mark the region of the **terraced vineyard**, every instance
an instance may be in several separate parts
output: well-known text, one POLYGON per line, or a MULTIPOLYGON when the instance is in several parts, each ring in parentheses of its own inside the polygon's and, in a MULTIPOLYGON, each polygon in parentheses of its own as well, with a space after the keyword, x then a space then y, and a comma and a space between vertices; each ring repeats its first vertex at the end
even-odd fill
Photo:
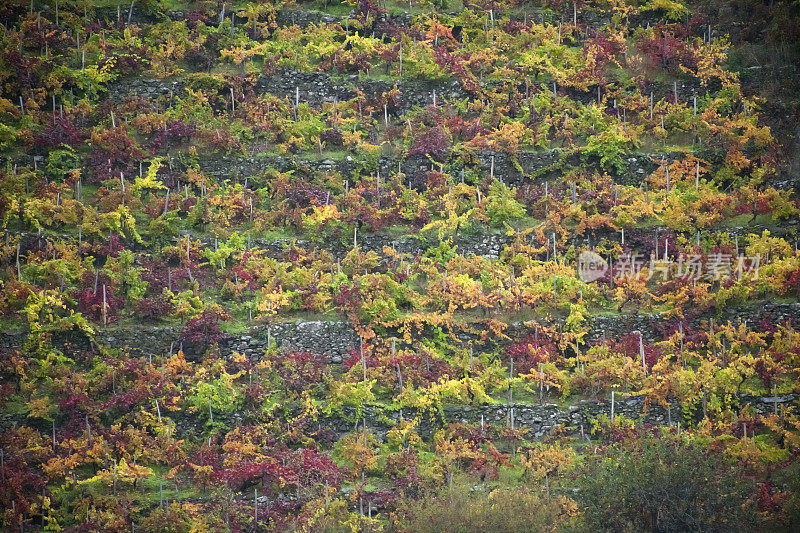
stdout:
POLYGON ((800 149, 800 7, 797 2, 658 0, 328 2, 9 0, 0 5, 0 211, 5 237, 0 243, 0 520, 7 531, 681 531, 796 530, 800 525, 800 253, 798 247, 800 149))

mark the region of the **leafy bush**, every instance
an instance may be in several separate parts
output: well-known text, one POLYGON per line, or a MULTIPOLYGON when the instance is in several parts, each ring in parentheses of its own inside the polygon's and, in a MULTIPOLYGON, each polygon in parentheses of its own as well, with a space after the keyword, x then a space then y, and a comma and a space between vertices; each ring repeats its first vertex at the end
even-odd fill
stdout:
POLYGON ((498 227, 502 227, 503 223, 524 217, 526 213, 524 206, 516 200, 516 188, 509 187, 499 181, 494 181, 487 196, 486 213, 491 220, 491 224, 498 227))
POLYGON ((580 488, 578 500, 584 510, 580 531, 647 531, 670 532, 699 531, 746 531, 756 529, 757 523, 752 503, 749 499, 755 484, 742 476, 735 465, 725 460, 713 451, 666 434, 655 433, 636 439, 630 439, 612 447, 606 455, 589 456, 586 467, 579 480, 580 488))
POLYGON ((574 501, 564 497, 548 499, 540 492, 521 487, 473 490, 467 484, 459 485, 409 504, 404 510, 406 531, 433 533, 441 532, 456 533, 482 533, 488 531, 499 533, 512 533, 556 531, 570 523, 575 507, 574 501))
POLYGON ((53 150, 48 157, 47 170, 55 179, 63 180, 72 171, 81 167, 80 159, 73 149, 65 146, 65 149, 53 150))
POLYGON ((616 124, 597 135, 590 137, 584 152, 585 155, 599 158, 601 167, 607 172, 612 171, 619 173, 623 172, 626 167, 626 163, 623 158, 624 154, 637 147, 639 143, 635 141, 631 133, 618 124, 616 124))
POLYGON ((408 152, 408 156, 412 156, 427 155, 438 161, 443 161, 447 156, 450 146, 450 140, 442 127, 437 125, 430 128, 420 134, 415 135, 413 142, 408 152))

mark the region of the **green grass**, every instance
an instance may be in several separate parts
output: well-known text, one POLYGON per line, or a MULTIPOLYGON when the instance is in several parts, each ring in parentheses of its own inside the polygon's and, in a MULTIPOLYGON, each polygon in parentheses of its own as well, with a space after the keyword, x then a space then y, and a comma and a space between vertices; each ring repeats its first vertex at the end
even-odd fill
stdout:
MULTIPOLYGON (((120 7, 122 18, 127 20, 128 11, 130 8, 131 2, 115 0, 96 0, 92 3, 94 8, 115 8, 120 7)), ((192 2, 177 0, 162 0, 158 5, 168 11, 191 11, 194 7, 196 2, 192 2)), ((241 6, 245 6, 245 2, 231 2, 237 9, 241 6)), ((138 6, 134 3, 134 16, 135 14, 138 6)), ((227 9, 233 9, 230 5, 227 9)))
MULTIPOLYGON (((738 227, 747 228, 756 225, 769 227, 773 227, 777 225, 777 221, 768 214, 758 214, 755 218, 750 214, 743 214, 723 219, 720 223, 715 226, 717 228, 731 228, 738 227)), ((745 243, 743 241, 739 243, 741 247, 744 247, 745 243)))
POLYGON ((253 238, 266 241, 275 241, 289 239, 300 239, 301 236, 290 229, 285 227, 277 228, 277 227, 268 231, 255 234, 251 237, 253 238))
POLYGON ((343 2, 339 3, 334 0, 326 2, 317 0, 301 6, 299 7, 311 12, 317 12, 340 17, 345 17, 351 14, 355 6, 343 2))
POLYGON ((232 321, 221 322, 221 329, 228 334, 234 334, 245 333, 255 326, 265 326, 272 324, 292 323, 298 320, 305 322, 317 321, 322 322, 332 322, 342 320, 342 317, 334 309, 330 309, 323 312, 303 311, 286 311, 268 321, 257 319, 258 313, 254 305, 253 312, 253 321, 249 320, 248 315, 248 310, 245 305, 237 314, 232 313, 232 321))
POLYGON ((317 161, 329 160, 340 161, 344 160, 349 155, 351 155, 349 151, 344 149, 337 150, 327 149, 324 148, 322 152, 317 149, 306 150, 296 154, 297 158, 306 160, 317 161))
POLYGON ((185 487, 178 486, 178 490, 176 490, 175 482, 167 477, 168 469, 163 467, 153 467, 154 475, 141 481, 142 490, 146 499, 153 503, 159 503, 162 495, 161 490, 163 485, 163 498, 165 503, 170 500, 204 499, 210 496, 208 493, 204 493, 198 484, 192 483, 185 487))
POLYGON ((405 13, 409 13, 414 16, 424 14, 428 14, 436 12, 441 13, 460 13, 464 8, 464 3, 460 0, 446 0, 442 1, 432 0, 421 6, 419 1, 413 0, 409 9, 409 1, 391 1, 386 3, 386 10, 391 14, 395 15, 405 13))

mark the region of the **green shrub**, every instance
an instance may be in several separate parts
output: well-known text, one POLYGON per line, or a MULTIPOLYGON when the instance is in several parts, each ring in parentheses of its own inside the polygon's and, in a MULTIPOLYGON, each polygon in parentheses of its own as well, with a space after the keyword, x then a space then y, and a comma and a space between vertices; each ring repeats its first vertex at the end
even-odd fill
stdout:
POLYGON ((524 206, 516 200, 516 188, 509 187, 499 181, 495 181, 492 185, 487 197, 486 214, 490 219, 490 223, 497 227, 502 227, 504 222, 506 222, 524 217, 526 213, 524 206))
POLYGON ((433 533, 441 532, 454 533, 481 533, 485 532, 500 533, 514 533, 556 531, 566 524, 569 520, 567 511, 573 502, 569 499, 556 497, 548 499, 543 492, 533 491, 522 487, 473 490, 467 485, 460 485, 412 503, 404 509, 405 531, 433 533))
POLYGON ((717 531, 721 532, 755 530, 758 526, 754 522, 756 514, 748 498, 753 492, 753 483, 742 476, 739 467, 728 462, 714 452, 666 434, 659 433, 613 446, 606 456, 594 455, 588 457, 587 465, 579 481, 578 503, 583 507, 582 522, 578 529, 584 531, 656 531, 660 532, 717 531))
POLYGON ((624 154, 632 149, 637 147, 638 143, 629 132, 617 124, 590 138, 583 155, 592 156, 599 158, 601 166, 605 171, 615 171, 619 173, 623 172, 626 168, 626 163, 623 158, 624 154))

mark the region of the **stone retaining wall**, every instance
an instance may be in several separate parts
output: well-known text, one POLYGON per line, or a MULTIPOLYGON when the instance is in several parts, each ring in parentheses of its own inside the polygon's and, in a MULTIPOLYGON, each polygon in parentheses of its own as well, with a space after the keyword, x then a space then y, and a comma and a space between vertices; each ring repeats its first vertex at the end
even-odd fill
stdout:
MULTIPOLYGON (((410 187, 424 190, 428 171, 440 169, 424 156, 398 158, 390 156, 382 156, 374 163, 361 158, 356 154, 349 154, 337 159, 310 159, 263 154, 256 156, 230 155, 200 159, 198 163, 201 172, 218 180, 231 179, 242 181, 248 176, 259 176, 271 168, 282 172, 293 171, 297 175, 310 177, 322 173, 338 173, 343 180, 375 175, 378 171, 383 176, 392 176, 400 170, 410 179, 410 187)), ((464 166, 476 166, 487 176, 492 173, 497 179, 510 186, 518 187, 532 182, 542 184, 546 181, 553 182, 559 178, 564 166, 586 164, 600 171, 599 162, 591 158, 583 159, 579 153, 565 153, 561 150, 556 149, 541 152, 521 151, 514 157, 501 152, 480 151, 473 162, 464 166)), ((674 158, 672 154, 658 154, 630 153, 625 159, 627 167, 624 171, 611 174, 616 182, 629 185, 637 185, 648 175, 657 169, 658 165, 652 159, 670 161, 674 158)), ((453 173, 458 177, 458 169, 453 173)))
MULTIPOLYGON (((350 323, 346 321, 298 321, 254 326, 244 333, 235 335, 220 342, 220 350, 224 356, 237 351, 255 359, 262 355, 269 342, 285 351, 306 351, 322 356, 326 361, 336 364, 341 363, 359 344, 358 336, 350 323)), ((95 339, 98 344, 114 347, 125 347, 140 354, 160 356, 169 353, 170 348, 179 349, 181 328, 173 326, 162 327, 152 326, 136 327, 111 327, 98 331, 95 339)), ((629 314, 618 316, 598 316, 590 319, 590 329, 586 339, 590 342, 599 342, 605 332, 606 339, 618 339, 634 331, 641 331, 646 342, 655 342, 663 339, 659 328, 665 325, 664 319, 654 314, 629 314)), ((752 326, 766 319, 772 324, 793 320, 796 326, 800 320, 800 303, 784 304, 771 304, 767 303, 755 309, 743 308, 727 308, 722 311, 721 319, 715 319, 717 324, 745 320, 752 326)), ((533 336, 536 325, 563 325, 563 317, 553 319, 511 323, 506 332, 513 340, 533 336)), ((0 347, 7 349, 21 349, 26 335, 19 331, 4 331, 0 337, 0 347)), ((698 328, 706 326, 708 317, 694 319, 692 325, 698 328)), ((473 340, 475 335, 458 333, 458 337, 464 341, 473 340)))
MULTIPOLYGON (((513 428, 522 431, 525 438, 540 439, 550 434, 555 427, 562 427, 569 434, 589 439, 593 420, 604 415, 611 418, 611 400, 581 400, 572 405, 562 405, 546 402, 538 405, 515 403, 480 405, 445 405, 439 413, 421 413, 417 433, 426 439, 446 423, 461 423, 482 426, 489 432, 489 426, 500 427, 511 427, 511 416, 513 411, 513 428)), ((366 406, 360 414, 353 408, 344 408, 339 412, 327 417, 321 415, 317 428, 332 431, 339 438, 365 424, 382 443, 386 441, 388 431, 401 419, 415 419, 418 413, 410 410, 396 410, 381 406, 366 406)), ((646 397, 641 395, 628 397, 617 395, 614 405, 614 417, 622 416, 644 425, 677 427, 679 423, 685 428, 688 421, 683 417, 681 407, 675 402, 666 409, 659 405, 647 406, 646 397)), ((797 393, 778 396, 762 397, 742 395, 730 407, 736 412, 748 405, 758 414, 767 415, 780 410, 781 406, 795 404, 798 398, 797 393)), ((177 422, 177 435, 184 436, 202 426, 202 416, 192 415, 177 422)), ((215 414, 215 419, 231 425, 248 423, 240 413, 215 414)), ((700 409, 689 423, 696 424, 703 418, 700 409)))
MULTIPOLYGON (((420 240, 409 236, 390 236, 378 234, 364 234, 358 236, 357 243, 362 252, 373 251, 382 254, 384 246, 392 247, 407 257, 423 256, 429 248, 427 244, 423 245, 420 240)), ((485 234, 481 235, 458 235, 453 238, 452 246, 456 247, 456 252, 466 257, 472 254, 493 259, 498 258, 503 249, 510 239, 504 235, 498 234, 485 234)), ((299 239, 281 239, 273 241, 252 240, 252 247, 266 250, 267 255, 275 256, 281 253, 285 247, 293 242, 297 246, 304 248, 311 249, 318 247, 329 252, 336 258, 343 258, 352 248, 352 234, 344 245, 341 241, 329 240, 323 243, 317 243, 299 239)), ((439 246, 437 241, 432 246, 439 246)))
POLYGON ((221 352, 225 355, 235 351, 252 358, 259 358, 269 345, 274 345, 285 351, 293 351, 310 352, 324 357, 326 361, 338 364, 343 362, 350 350, 359 345, 358 337, 352 325, 346 321, 301 321, 254 327, 248 334, 231 338, 220 343, 221 352))

